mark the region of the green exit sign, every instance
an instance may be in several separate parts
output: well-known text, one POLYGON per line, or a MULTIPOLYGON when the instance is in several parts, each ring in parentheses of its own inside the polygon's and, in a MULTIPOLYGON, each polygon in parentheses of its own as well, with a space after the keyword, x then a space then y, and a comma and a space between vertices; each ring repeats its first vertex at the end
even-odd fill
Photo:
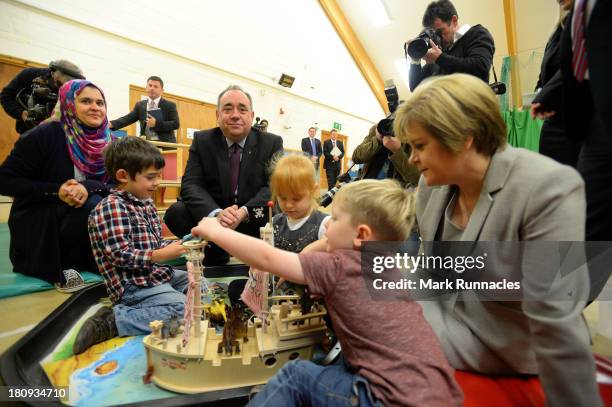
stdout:
POLYGON ((342 129, 342 125, 340 123, 336 122, 334 122, 333 125, 333 129, 335 129, 339 131, 342 129))

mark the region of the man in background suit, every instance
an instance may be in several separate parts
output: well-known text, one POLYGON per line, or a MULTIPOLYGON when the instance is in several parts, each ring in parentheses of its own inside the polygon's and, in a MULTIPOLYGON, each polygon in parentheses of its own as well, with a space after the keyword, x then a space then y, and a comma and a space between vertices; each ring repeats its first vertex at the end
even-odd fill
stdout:
MULTIPOLYGON (((255 237, 259 237, 259 227, 264 225, 267 220, 267 211, 261 211, 270 199, 268 168, 269 162, 278 154, 282 154, 283 142, 281 137, 270 133, 265 133, 251 126, 254 115, 251 96, 236 85, 231 85, 219 95, 216 114, 218 127, 208 130, 196 132, 189 151, 189 156, 181 187, 181 199, 168 208, 164 220, 171 231, 177 236, 181 237, 189 233, 203 217, 217 217, 222 225, 255 237)), ((211 244, 206 250, 205 265, 225 264, 229 259, 228 254, 216 246, 211 244)))
POLYGON ((337 130, 333 129, 330 133, 331 139, 325 141, 323 149, 324 157, 324 167, 326 171, 328 190, 335 186, 337 176, 339 175, 341 167, 341 160, 344 155, 344 149, 342 141, 337 140, 337 130), (340 153, 339 155, 333 155, 332 152, 336 146, 340 153))
MULTIPOLYGON (((531 109, 532 116, 543 118, 550 118, 559 110, 566 112, 565 131, 570 140, 583 141, 578 160, 577 167, 585 182, 587 207, 586 234, 586 241, 612 241, 612 173, 612 97, 612 82, 609 70, 612 59, 612 45, 609 39, 608 26, 612 18, 612 2, 603 0, 574 0, 574 7, 561 38, 560 68, 555 75, 542 89, 535 99, 531 109)), ((601 292, 610 274, 601 272, 602 267, 598 267, 599 273, 591 273, 591 301, 601 292)), ((594 259, 600 253, 589 253, 589 259, 594 259)))
POLYGON ((320 157, 322 154, 322 148, 321 143, 319 139, 315 138, 316 132, 316 127, 310 127, 308 131, 308 137, 303 138, 301 141, 301 148, 303 153, 311 158, 318 178, 319 173, 319 169, 320 157))
POLYGON ((146 91, 148 99, 142 100, 136 103, 132 111, 126 115, 110 122, 110 128, 116 130, 132 124, 138 120, 140 124, 140 135, 145 137, 149 140, 176 143, 174 131, 180 127, 179 117, 175 103, 163 98, 163 82, 161 78, 157 76, 152 76, 147 79, 146 91), (157 109, 161 112, 161 120, 157 120, 153 115, 147 112, 157 109))

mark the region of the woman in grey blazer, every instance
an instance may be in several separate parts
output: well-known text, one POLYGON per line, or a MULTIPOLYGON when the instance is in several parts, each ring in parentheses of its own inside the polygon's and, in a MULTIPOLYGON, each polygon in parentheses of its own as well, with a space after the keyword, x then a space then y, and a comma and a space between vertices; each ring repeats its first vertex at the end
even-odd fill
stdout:
MULTIPOLYGON (((539 154, 506 145, 505 128, 495 96, 484 82, 470 75, 455 74, 433 79, 419 86, 410 99, 398 108, 394 125, 396 136, 413 147, 410 161, 422 174, 417 194, 417 218, 423 241, 549 241, 584 241, 585 209, 584 183, 576 171, 539 154)), ((452 294, 450 300, 421 301, 425 316, 439 337, 451 364, 457 369, 492 374, 538 374, 544 389, 548 405, 601 406, 588 330, 581 313, 586 303, 589 288, 587 268, 583 266, 576 271, 563 276, 557 269, 553 281, 546 286, 548 294, 529 301, 478 300, 474 292, 465 291, 452 294)), ((491 252, 486 264, 494 272, 519 266, 524 285, 541 278, 541 267, 533 267, 534 254, 507 258, 499 252, 491 252)), ((542 265, 551 261, 536 252, 542 265)))

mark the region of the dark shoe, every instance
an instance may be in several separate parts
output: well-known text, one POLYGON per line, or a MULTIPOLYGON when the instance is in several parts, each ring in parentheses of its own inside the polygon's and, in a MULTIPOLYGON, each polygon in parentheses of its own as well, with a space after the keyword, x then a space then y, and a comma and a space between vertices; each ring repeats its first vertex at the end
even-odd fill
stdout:
POLYGON ((114 313, 113 309, 108 307, 102 307, 92 316, 86 320, 80 329, 73 344, 73 353, 77 355, 85 351, 96 344, 118 336, 114 313))

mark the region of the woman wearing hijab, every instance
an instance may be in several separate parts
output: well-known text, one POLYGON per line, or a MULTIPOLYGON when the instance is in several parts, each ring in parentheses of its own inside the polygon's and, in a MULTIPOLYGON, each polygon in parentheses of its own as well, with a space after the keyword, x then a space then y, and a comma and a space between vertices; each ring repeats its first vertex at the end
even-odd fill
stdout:
MULTIPOLYGON (((495 95, 483 81, 471 75, 456 74, 439 77, 422 83, 396 113, 394 128, 396 136, 412 146, 410 161, 421 173, 416 204, 417 220, 426 252, 431 242, 450 242, 451 250, 488 247, 484 268, 470 275, 471 281, 496 284, 502 280, 520 284, 520 291, 475 288, 458 290, 446 298, 421 301, 425 317, 439 337, 450 364, 457 369, 489 374, 537 374, 544 390, 547 405, 602 406, 598 391, 588 329, 581 315, 589 293, 589 277, 576 249, 567 259, 560 241, 579 242, 584 241, 586 212, 584 183, 577 171, 540 154, 507 145, 506 130, 495 95)), ((456 267, 447 277, 464 277, 463 271, 456 267)), ((426 270, 424 277, 436 278, 435 270, 426 270)))
POLYGON ((0 194, 14 198, 8 221, 11 236, 10 255, 13 271, 54 283, 63 282, 70 286, 75 284, 74 278, 81 281, 81 277, 71 269, 97 270, 92 255, 87 230, 87 219, 90 212, 108 192, 108 178, 105 172, 102 150, 112 139, 106 114, 106 101, 100 88, 86 80, 72 80, 59 89, 60 115, 22 135, 15 144, 11 153, 0 167, 0 194))

